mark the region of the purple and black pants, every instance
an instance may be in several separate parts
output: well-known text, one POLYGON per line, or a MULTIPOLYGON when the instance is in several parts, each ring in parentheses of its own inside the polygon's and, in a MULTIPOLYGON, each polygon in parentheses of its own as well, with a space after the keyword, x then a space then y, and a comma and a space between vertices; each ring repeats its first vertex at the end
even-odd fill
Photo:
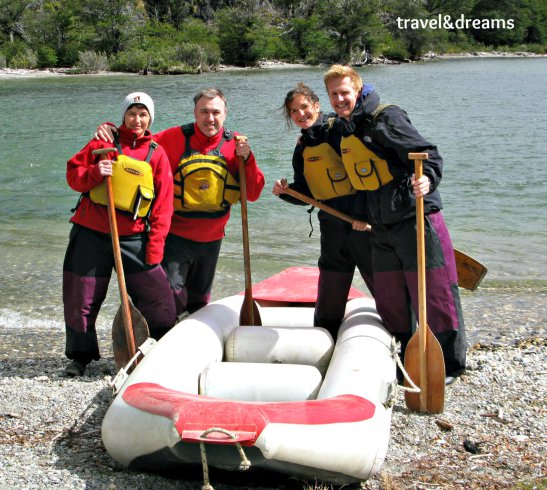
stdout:
MULTIPOLYGON (((418 315, 418 296, 416 219, 409 219, 386 227, 374 226, 371 238, 375 296, 377 309, 388 331, 394 335, 401 343, 403 352, 415 328, 415 322, 409 319, 410 307, 418 315)), ((466 356, 465 328, 458 287, 458 281, 453 246, 441 212, 436 212, 425 216, 426 298, 427 324, 440 343, 444 354, 446 375, 458 375, 465 370, 466 356)))
POLYGON ((353 231, 351 224, 320 211, 319 215, 321 236, 321 253, 318 261, 319 271, 318 291, 314 317, 314 325, 326 328, 336 341, 338 330, 344 316, 349 292, 354 275, 355 268, 357 267, 370 292, 374 294, 372 275, 373 275, 371 253, 371 233, 363 231, 353 231))
MULTIPOLYGON (((101 306, 106 296, 114 264, 114 258, 110 234, 103 234, 79 225, 74 225, 69 236, 69 242, 63 265, 63 295, 66 336, 66 346, 65 353, 68 358, 77 360, 86 364, 100 358, 96 329, 96 320, 101 306)), ((174 325, 176 318, 174 301, 165 273, 160 265, 149 266, 145 262, 146 233, 120 237, 120 246, 127 290, 135 307, 142 313, 148 324, 151 336, 158 339, 174 325)))
POLYGON ((210 242, 198 242, 180 237, 172 234, 168 234, 165 245, 163 266, 173 293, 176 306, 177 316, 185 312, 193 313, 209 303, 211 299, 211 293, 222 240, 218 240, 210 242))

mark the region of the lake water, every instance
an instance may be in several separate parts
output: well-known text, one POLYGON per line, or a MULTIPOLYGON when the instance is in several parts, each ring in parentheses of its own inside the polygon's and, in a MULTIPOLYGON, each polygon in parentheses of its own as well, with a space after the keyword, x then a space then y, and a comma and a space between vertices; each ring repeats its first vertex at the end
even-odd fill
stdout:
MULTIPOLYGON (((0 106, 5 116, 0 132, 0 253, 0 324, 5 326, 42 325, 62 326, 61 274, 71 212, 79 196, 66 185, 65 162, 88 141, 100 121, 121 122, 120 105, 127 92, 147 91, 156 103, 155 131, 192 120, 192 97, 198 89, 209 86, 221 87, 228 99, 227 126, 247 135, 268 183, 259 201, 248 205, 253 278, 255 282, 292 265, 316 265, 319 248, 319 227, 314 214, 314 233, 310 239, 307 208, 285 204, 270 193, 275 179, 285 176, 292 179, 291 156, 298 131, 286 128, 280 109, 285 93, 302 79, 315 89, 328 110, 328 101, 322 82, 323 68, 242 70, 192 76, 146 77, 125 75, 31 78, 0 78, 0 106)), ((456 247, 486 264, 490 270, 481 288, 545 288, 547 268, 546 252, 547 108, 545 84, 547 77, 547 58, 481 59, 440 61, 393 66, 366 67, 359 70, 365 80, 374 84, 383 101, 401 105, 424 136, 438 146, 446 163, 441 189, 445 216, 456 247)), ((221 254, 213 297, 217 298, 243 290, 244 285, 240 212, 234 208, 221 254)), ((110 294, 102 318, 107 324, 118 305, 114 275, 110 294)))

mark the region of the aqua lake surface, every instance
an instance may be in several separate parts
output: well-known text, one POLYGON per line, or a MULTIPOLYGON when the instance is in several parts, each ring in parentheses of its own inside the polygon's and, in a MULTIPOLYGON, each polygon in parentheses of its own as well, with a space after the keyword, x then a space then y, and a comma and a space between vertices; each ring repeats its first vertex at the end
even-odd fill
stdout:
MULTIPOLYGON (((330 109, 322 81, 323 68, 232 70, 195 76, 144 77, 135 75, 67 76, 32 78, 0 78, 0 103, 5 117, 0 132, 0 250, 0 325, 16 327, 29 325, 63 327, 61 289, 62 264, 70 227, 68 220, 79 195, 68 187, 65 178, 65 162, 88 141, 101 121, 121 122, 121 101, 130 91, 145 91, 153 97, 156 107, 155 131, 193 120, 192 97, 198 89, 209 86, 221 88, 228 98, 227 126, 247 135, 268 182, 259 201, 248 204, 253 278, 255 283, 291 265, 316 266, 319 248, 319 226, 314 213, 314 233, 309 239, 310 225, 306 207, 288 205, 270 194, 274 181, 282 176, 292 179, 291 157, 298 130, 287 128, 279 109, 286 93, 301 79, 311 85, 321 98, 325 110, 330 109)), ((395 103, 407 110, 414 125, 428 139, 438 145, 446 165, 440 190, 444 201, 444 214, 456 247, 486 264, 489 270, 482 288, 545 290, 547 270, 546 250, 547 172, 547 100, 545 90, 547 59, 543 58, 455 60, 359 68, 365 81, 373 83, 384 102, 395 103)), ((242 291, 244 284, 240 210, 235 206, 227 229, 213 293, 215 299, 242 291)), ((113 275, 111 291, 100 319, 108 324, 119 303, 113 275)), ((355 285, 361 287, 364 283, 356 276, 355 285)))

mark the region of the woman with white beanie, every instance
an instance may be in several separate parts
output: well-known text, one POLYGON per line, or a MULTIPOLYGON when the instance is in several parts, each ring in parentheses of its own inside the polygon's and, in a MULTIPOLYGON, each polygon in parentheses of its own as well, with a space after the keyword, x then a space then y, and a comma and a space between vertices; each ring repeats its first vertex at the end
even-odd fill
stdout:
POLYGON ((158 339, 174 325, 176 318, 174 300, 161 264, 166 236, 168 232, 173 211, 173 178, 169 162, 163 149, 154 142, 149 129, 154 119, 154 104, 150 96, 142 92, 133 92, 125 98, 122 105, 122 120, 115 143, 117 151, 104 155, 93 155, 94 150, 113 146, 104 142, 93 139, 67 162, 66 178, 70 187, 82 195, 70 220, 73 224, 63 267, 63 294, 66 336, 66 356, 73 361, 64 369, 67 376, 82 376, 89 362, 100 359, 95 323, 100 308, 105 298, 114 265, 104 177, 111 175, 115 191, 116 218, 127 290, 135 306, 147 320, 152 337, 158 339))

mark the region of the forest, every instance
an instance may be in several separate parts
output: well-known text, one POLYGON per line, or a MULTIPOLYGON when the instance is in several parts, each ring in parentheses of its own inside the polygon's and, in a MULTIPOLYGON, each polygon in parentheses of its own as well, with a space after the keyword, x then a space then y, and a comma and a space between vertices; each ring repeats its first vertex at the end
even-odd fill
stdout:
POLYGON ((481 51, 524 51, 546 54, 547 1, 541 0, 195 0, 0 0, 0 68, 31 69, 70 68, 79 73, 90 73, 107 70, 149 74, 197 73, 216 70, 221 65, 254 66, 265 60, 312 64, 328 63, 365 64, 375 59, 398 61, 418 59, 430 51, 439 54, 481 51))

